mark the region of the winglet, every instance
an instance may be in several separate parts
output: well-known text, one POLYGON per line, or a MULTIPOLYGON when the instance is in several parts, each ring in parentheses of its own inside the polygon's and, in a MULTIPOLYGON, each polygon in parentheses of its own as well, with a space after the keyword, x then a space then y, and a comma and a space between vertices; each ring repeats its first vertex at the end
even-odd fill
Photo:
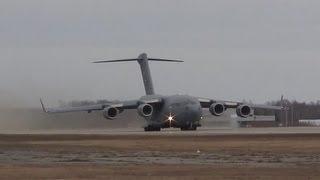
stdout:
POLYGON ((42 108, 43 112, 48 113, 47 109, 45 107, 43 102, 41 98, 40 97, 40 101, 42 108))

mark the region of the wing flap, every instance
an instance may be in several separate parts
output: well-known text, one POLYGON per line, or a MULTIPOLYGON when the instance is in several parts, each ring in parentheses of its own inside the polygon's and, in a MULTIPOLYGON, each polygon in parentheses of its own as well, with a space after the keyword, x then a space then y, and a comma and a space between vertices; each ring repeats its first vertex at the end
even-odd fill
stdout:
POLYGON ((69 107, 53 108, 49 108, 45 110, 45 112, 50 113, 61 113, 76 112, 85 111, 89 112, 102 110, 106 107, 103 105, 91 105, 89 106, 73 107, 69 107))
POLYGON ((283 107, 279 106, 273 106, 265 105, 261 105, 251 104, 253 105, 248 105, 251 107, 255 109, 263 109, 278 110, 283 110, 283 107))
POLYGON ((198 98, 198 99, 200 103, 203 108, 209 108, 211 104, 216 103, 220 103, 224 104, 226 108, 234 108, 238 107, 241 103, 237 102, 227 101, 220 100, 216 100, 205 98, 198 98))
MULTIPOLYGON (((240 102, 226 101, 220 100, 216 100, 205 98, 198 98, 198 99, 200 103, 203 108, 209 108, 211 104, 216 103, 220 103, 224 104, 226 108, 236 108, 241 105, 244 105, 245 103, 240 102)), ((280 106, 258 105, 259 104, 246 104, 247 105, 254 109, 264 109, 277 110, 281 110, 284 108, 280 106)))
POLYGON ((42 105, 42 110, 47 113, 59 113, 78 112, 82 111, 86 112, 99 111, 103 110, 107 107, 111 107, 118 108, 122 110, 127 109, 136 109, 140 104, 145 103, 152 104, 159 103, 163 102, 161 98, 148 98, 150 99, 140 100, 118 101, 102 104, 98 104, 90 105, 75 107, 64 107, 50 108, 46 108, 42 100, 43 99, 40 99, 41 107, 42 105))

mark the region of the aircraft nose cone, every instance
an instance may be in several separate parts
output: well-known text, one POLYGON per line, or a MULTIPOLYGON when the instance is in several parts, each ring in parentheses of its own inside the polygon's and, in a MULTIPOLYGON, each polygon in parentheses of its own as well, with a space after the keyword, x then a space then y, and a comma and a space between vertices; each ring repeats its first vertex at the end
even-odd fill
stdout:
POLYGON ((180 123, 187 122, 197 120, 198 120, 199 114, 199 112, 197 110, 193 109, 189 109, 183 113, 179 113, 176 118, 177 121, 182 122, 180 123))
POLYGON ((199 117, 199 112, 195 110, 190 110, 189 115, 190 119, 194 119, 192 120, 197 119, 198 115, 199 117))

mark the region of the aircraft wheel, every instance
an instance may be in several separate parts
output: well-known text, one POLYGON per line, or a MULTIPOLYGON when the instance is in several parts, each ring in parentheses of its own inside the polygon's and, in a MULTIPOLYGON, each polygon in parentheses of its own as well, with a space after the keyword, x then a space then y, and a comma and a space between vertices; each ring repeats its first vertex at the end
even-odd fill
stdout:
POLYGON ((197 130, 197 126, 194 126, 190 127, 181 127, 181 131, 193 131, 197 130))
POLYGON ((144 128, 144 131, 148 132, 153 131, 161 131, 161 128, 160 127, 156 127, 148 126, 144 128))

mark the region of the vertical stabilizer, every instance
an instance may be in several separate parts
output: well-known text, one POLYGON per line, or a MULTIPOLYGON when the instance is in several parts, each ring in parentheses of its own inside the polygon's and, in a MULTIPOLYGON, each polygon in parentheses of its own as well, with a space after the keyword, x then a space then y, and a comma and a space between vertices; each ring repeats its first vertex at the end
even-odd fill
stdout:
POLYGON ((146 53, 141 53, 143 54, 139 55, 138 62, 140 66, 143 80, 144 85, 145 89, 146 95, 151 95, 155 94, 154 90, 153 83, 150 71, 147 55, 146 53))
POLYGON ((97 61, 93 63, 101 63, 118 62, 137 61, 139 63, 142 75, 144 85, 145 89, 146 95, 151 95, 155 94, 150 70, 149 65, 149 61, 154 61, 173 62, 184 62, 180 60, 161 59, 159 58, 148 58, 146 53, 141 53, 138 58, 132 59, 125 59, 115 60, 101 61, 97 61))

